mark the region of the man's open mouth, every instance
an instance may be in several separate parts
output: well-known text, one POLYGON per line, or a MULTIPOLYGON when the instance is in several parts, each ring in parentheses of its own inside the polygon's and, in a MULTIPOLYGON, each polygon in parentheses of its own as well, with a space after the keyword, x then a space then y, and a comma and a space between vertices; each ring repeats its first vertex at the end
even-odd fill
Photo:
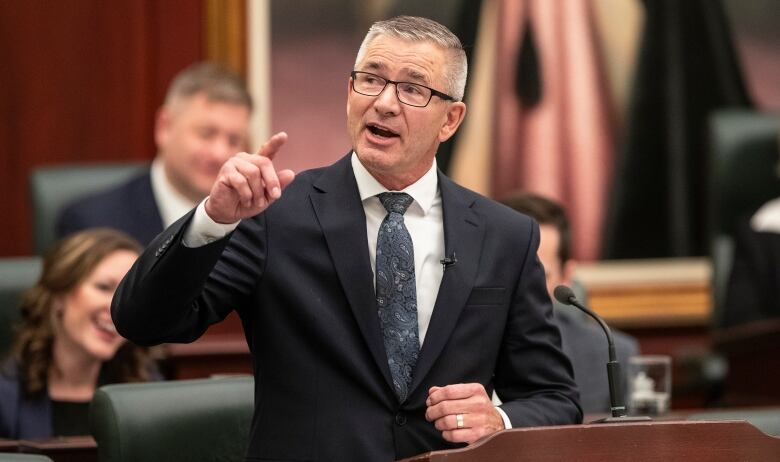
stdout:
POLYGON ((371 124, 370 123, 367 127, 369 131, 373 134, 377 136, 388 138, 394 137, 398 137, 399 135, 387 128, 371 124))

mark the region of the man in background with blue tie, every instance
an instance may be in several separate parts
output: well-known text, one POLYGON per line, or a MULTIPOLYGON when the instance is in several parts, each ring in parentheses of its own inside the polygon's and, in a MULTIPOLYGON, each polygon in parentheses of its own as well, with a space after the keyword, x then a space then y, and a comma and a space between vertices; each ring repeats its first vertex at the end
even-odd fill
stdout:
POLYGON ((436 168, 436 149, 458 129, 465 115, 466 58, 459 40, 444 26, 424 18, 399 17, 374 24, 363 41, 347 83, 347 123, 353 150, 331 166, 299 173, 274 168, 273 159, 287 138, 285 133, 275 134, 255 155, 240 153, 224 164, 207 200, 156 238, 116 291, 112 312, 119 333, 142 345, 192 341, 235 309, 241 318, 252 355, 256 381, 256 402, 247 460, 391 461, 431 450, 458 447, 505 428, 579 423, 582 418, 570 363, 561 350, 560 334, 551 322, 551 306, 538 258, 539 228, 531 219, 456 185, 436 168), (496 408, 489 398, 494 389, 504 403, 496 408))

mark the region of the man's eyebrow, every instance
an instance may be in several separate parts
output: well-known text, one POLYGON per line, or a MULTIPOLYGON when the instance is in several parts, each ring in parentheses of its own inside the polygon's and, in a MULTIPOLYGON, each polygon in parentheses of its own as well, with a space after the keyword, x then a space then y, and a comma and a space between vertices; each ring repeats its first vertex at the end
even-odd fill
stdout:
POLYGON ((365 64, 365 69, 377 71, 380 71, 386 68, 386 65, 382 63, 374 61, 370 61, 366 63, 365 64))
POLYGON ((415 70, 411 69, 409 70, 405 70, 404 72, 408 77, 410 79, 421 83, 426 85, 430 84, 429 80, 426 75, 415 70))
MULTIPOLYGON (((430 85, 430 81, 427 75, 414 69, 403 69, 402 71, 405 76, 402 80, 406 81, 410 81, 413 83, 417 83, 425 85, 430 85)), ((369 61, 363 64, 363 69, 369 71, 380 72, 387 69, 387 65, 385 63, 378 61, 369 61)))

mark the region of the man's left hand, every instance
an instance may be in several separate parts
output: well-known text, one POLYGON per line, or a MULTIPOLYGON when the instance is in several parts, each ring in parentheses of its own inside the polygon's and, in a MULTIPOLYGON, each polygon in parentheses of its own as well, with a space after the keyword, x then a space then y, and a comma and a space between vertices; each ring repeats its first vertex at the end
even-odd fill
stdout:
POLYGON ((485 436, 504 429, 503 419, 495 407, 483 386, 478 383, 469 383, 465 384, 455 384, 442 387, 430 387, 427 403, 426 420, 435 423, 435 427, 441 431, 444 439, 451 442, 462 442, 471 443, 485 436))

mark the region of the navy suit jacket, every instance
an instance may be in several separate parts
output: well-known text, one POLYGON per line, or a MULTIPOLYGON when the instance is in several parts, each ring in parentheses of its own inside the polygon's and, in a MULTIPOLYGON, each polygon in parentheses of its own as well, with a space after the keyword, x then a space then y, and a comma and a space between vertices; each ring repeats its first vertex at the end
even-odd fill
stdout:
POLYGON ((163 230, 163 223, 152 190, 150 172, 148 171, 118 186, 78 200, 66 207, 58 218, 56 226, 56 236, 60 238, 75 232, 94 227, 107 227, 120 230, 135 238, 145 246, 163 230))
POLYGON ((38 397, 31 399, 24 399, 17 367, 15 361, 5 361, 0 372, 0 438, 16 439, 47 438, 53 436, 52 425, 52 405, 47 393, 41 393, 38 397))
POLYGON ((446 255, 456 254, 458 262, 445 270, 425 341, 422 346, 407 399, 400 403, 393 390, 376 309, 373 274, 369 256, 364 212, 348 155, 330 167, 302 172, 266 212, 242 221, 232 236, 195 249, 182 245, 181 236, 193 214, 184 217, 156 238, 120 284, 112 304, 112 314, 119 333, 140 344, 192 341, 234 309, 239 313, 253 360, 256 382, 255 409, 247 460, 346 461, 387 462, 431 450, 453 447, 424 417, 429 387, 476 381, 503 400, 502 408, 516 427, 580 423, 581 415, 571 364, 561 349, 560 331, 552 324, 552 311, 543 270, 535 254, 539 241, 538 226, 529 218, 456 185, 439 172, 443 212, 446 255))
MULTIPOLYGON (((54 436, 53 421, 53 406, 47 390, 33 397, 25 397, 18 364, 15 360, 6 360, 0 368, 0 438, 18 439, 47 438, 54 436)), ((106 384, 117 383, 103 369, 98 379, 98 387, 106 384)), ((162 380, 159 371, 152 365, 149 371, 151 380, 162 380)))

